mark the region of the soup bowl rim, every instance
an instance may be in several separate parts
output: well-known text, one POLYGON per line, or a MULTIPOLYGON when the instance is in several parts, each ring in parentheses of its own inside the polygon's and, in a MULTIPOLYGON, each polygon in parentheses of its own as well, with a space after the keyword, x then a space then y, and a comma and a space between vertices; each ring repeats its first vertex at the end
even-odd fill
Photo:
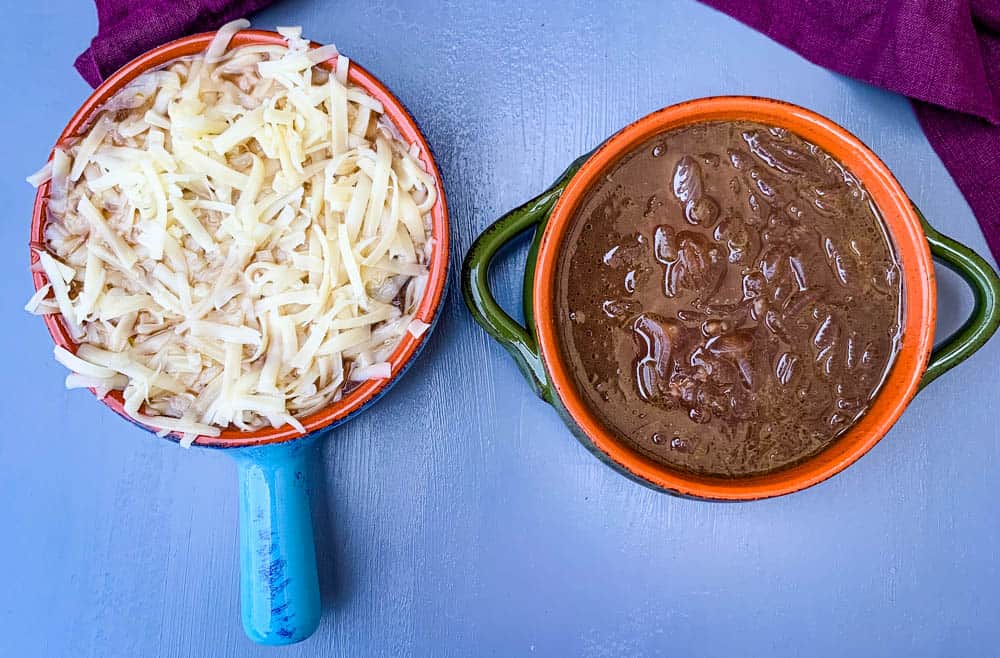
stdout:
POLYGON ((880 158, 859 139, 837 123, 815 112, 784 101, 757 97, 723 96, 697 99, 663 108, 628 125, 599 146, 573 175, 548 216, 539 241, 532 285, 533 327, 554 403, 583 436, 589 447, 625 474, 659 489, 686 496, 718 500, 750 500, 782 495, 812 486, 847 468, 874 447, 895 423, 918 390, 933 346, 936 311, 936 283, 930 249, 919 217, 901 185, 880 158), (901 337, 895 361, 865 414, 821 451, 790 466, 750 477, 727 478, 702 475, 667 466, 631 447, 613 433, 583 399, 560 350, 555 305, 557 267, 572 220, 595 182, 623 157, 642 144, 668 130, 706 121, 754 121, 787 129, 822 148, 860 180, 878 208, 899 259, 902 282, 902 311, 901 337))

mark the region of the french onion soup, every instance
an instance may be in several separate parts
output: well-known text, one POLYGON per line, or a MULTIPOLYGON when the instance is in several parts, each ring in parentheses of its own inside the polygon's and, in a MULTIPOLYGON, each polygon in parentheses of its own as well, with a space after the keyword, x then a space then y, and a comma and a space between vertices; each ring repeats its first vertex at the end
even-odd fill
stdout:
POLYGON ((627 154, 588 192, 572 220, 557 268, 556 305, 560 349, 580 395, 594 414, 619 440, 658 462, 685 471, 717 477, 748 477, 791 466, 827 447, 864 415, 891 367, 899 347, 902 315, 900 268, 895 250, 878 212, 862 184, 829 154, 789 131, 757 122, 703 122, 663 133, 627 154))

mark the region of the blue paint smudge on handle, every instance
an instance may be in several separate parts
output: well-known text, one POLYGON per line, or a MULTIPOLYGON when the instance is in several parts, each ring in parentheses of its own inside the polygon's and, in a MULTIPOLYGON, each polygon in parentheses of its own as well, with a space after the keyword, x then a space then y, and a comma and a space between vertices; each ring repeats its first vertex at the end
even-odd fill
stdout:
POLYGON ((234 450, 230 452, 238 464, 240 495, 240 531, 241 607, 243 626, 250 639, 261 644, 274 645, 292 644, 308 638, 319 625, 321 610, 308 485, 309 462, 315 450, 316 438, 309 438, 292 442, 234 450))

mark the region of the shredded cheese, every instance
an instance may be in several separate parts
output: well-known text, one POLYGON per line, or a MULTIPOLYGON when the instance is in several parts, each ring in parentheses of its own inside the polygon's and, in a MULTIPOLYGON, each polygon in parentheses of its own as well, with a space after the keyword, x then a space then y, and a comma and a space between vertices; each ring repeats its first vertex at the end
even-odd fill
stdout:
POLYGON ((331 45, 311 49, 298 28, 278 28, 288 45, 228 47, 236 33, 250 24, 242 19, 222 27, 203 55, 176 59, 140 76, 108 101, 83 134, 55 150, 49 163, 27 179, 35 187, 49 181, 45 243, 36 268, 47 280, 24 307, 31 313, 58 312, 78 345, 72 350, 56 347, 55 358, 69 369, 67 388, 92 388, 99 396, 121 390, 126 414, 162 434, 175 433, 183 447, 230 427, 246 430, 287 424, 304 433, 301 418, 341 398, 344 383, 392 377, 391 355, 405 334, 420 337, 429 325, 415 318, 433 254, 429 211, 437 197, 434 178, 422 167, 417 146, 407 143, 384 115, 381 103, 349 81, 350 61, 331 45))
POLYGON ((25 305, 24 310, 30 313, 35 313, 39 308, 51 288, 51 284, 45 284, 38 289, 25 305))
POLYGON ((36 188, 40 186, 51 179, 52 175, 52 162, 50 159, 44 166, 34 173, 26 177, 26 182, 36 188))
POLYGON ((431 325, 416 318, 414 318, 409 324, 407 328, 410 334, 419 339, 430 327, 431 325))
POLYGON ((383 379, 391 377, 391 366, 388 362, 377 363, 369 366, 356 368, 352 371, 350 378, 353 381, 364 381, 370 379, 383 379))

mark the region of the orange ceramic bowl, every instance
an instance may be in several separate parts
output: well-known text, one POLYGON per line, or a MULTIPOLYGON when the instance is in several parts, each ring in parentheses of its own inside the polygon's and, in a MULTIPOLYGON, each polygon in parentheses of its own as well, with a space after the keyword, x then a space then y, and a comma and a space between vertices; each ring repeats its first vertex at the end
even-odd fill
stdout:
MULTIPOLYGON (((437 202, 431 210, 433 238, 435 242, 426 290, 414 317, 433 326, 445 292, 449 258, 448 215, 442 180, 427 143, 414 120, 402 104, 379 80, 353 61, 349 68, 349 80, 382 103, 385 113, 406 141, 419 146, 421 163, 435 178, 438 194, 437 202)), ((366 381, 336 403, 300 419, 306 430, 305 435, 290 426, 246 432, 231 428, 223 431, 218 437, 199 436, 195 445, 226 448, 245 447, 277 443, 299 438, 330 427, 347 419, 383 394, 405 370, 431 334, 428 330, 418 339, 407 332, 389 359, 393 378, 366 381)), ((216 33, 203 33, 182 38, 156 48, 131 61, 101 84, 76 112, 58 138, 56 147, 83 132, 109 98, 142 73, 176 58, 203 53, 216 33)), ((44 230, 49 183, 37 189, 30 234, 31 260, 34 265, 38 259, 35 250, 44 248, 44 230)), ((253 44, 286 45, 285 39, 274 31, 244 30, 233 36, 231 47, 253 44)), ((59 314, 44 316, 45 323, 56 344, 75 352, 75 345, 59 314)), ((116 391, 105 397, 102 401, 115 412, 133 422, 124 412, 122 394, 116 391)), ((33 268, 33 279, 36 290, 46 283, 44 275, 33 268)), ((329 68, 335 66, 335 58, 323 64, 329 68)))
POLYGON ((484 233, 470 251, 463 272, 463 292, 474 317, 510 351, 544 398, 554 405, 589 450, 626 475, 654 488, 682 495, 717 500, 750 500, 786 494, 823 481, 857 461, 888 432, 920 387, 976 350, 995 330, 999 320, 996 301, 1000 281, 982 258, 928 227, 884 162, 857 138, 832 121, 806 109, 776 100, 752 97, 711 97, 686 102, 657 111, 626 127, 572 166, 550 190, 504 217, 484 233), (727 478, 703 476, 665 466, 627 446, 602 424, 579 394, 559 348, 555 318, 556 269, 571 221, 592 186, 622 157, 658 134, 696 122, 749 120, 786 128, 830 153, 862 181, 881 212, 899 256, 903 276, 904 318, 900 353, 869 411, 825 450, 791 467, 755 477, 727 478), (525 285, 525 315, 529 325, 526 332, 498 308, 487 286, 486 272, 497 247, 518 231, 539 225, 529 262, 525 285), (930 371, 928 367, 934 341, 936 293, 932 251, 968 280, 979 300, 976 317, 943 345, 930 371))

